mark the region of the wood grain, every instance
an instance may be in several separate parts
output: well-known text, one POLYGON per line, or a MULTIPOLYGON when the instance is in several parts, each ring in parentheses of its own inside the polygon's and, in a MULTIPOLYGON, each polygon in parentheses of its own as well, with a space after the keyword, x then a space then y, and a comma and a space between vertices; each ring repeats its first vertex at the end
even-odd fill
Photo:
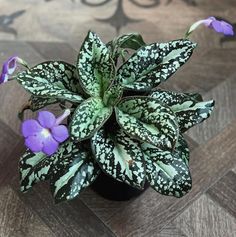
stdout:
POLYGON ((231 237, 236 235, 236 223, 234 217, 230 216, 230 214, 226 212, 219 206, 211 200, 205 195, 203 195, 197 200, 186 210, 173 222, 176 226, 182 230, 186 236, 191 237, 199 236, 204 237, 210 237, 208 236, 215 237, 231 237))
POLYGON ((30 237, 42 237, 40 236, 54 237, 56 236, 44 222, 39 218, 37 214, 25 205, 24 204, 10 186, 1 186, 0 189, 0 224, 1 222, 0 229, 0 237, 21 237, 25 236, 30 237))
POLYGON ((222 207, 233 216, 236 216, 236 175, 234 172, 230 171, 224 176, 206 192, 209 197, 219 204, 222 207))

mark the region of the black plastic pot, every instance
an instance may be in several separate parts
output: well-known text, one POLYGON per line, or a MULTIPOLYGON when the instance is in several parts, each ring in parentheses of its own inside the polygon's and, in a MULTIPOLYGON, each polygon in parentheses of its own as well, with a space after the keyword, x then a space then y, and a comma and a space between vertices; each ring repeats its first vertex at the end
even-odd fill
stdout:
POLYGON ((124 183, 118 181, 102 172, 95 181, 90 187, 98 194, 103 197, 109 200, 118 201, 126 201, 136 197, 143 193, 148 187, 148 183, 146 183, 143 190, 140 190, 132 187, 124 183))

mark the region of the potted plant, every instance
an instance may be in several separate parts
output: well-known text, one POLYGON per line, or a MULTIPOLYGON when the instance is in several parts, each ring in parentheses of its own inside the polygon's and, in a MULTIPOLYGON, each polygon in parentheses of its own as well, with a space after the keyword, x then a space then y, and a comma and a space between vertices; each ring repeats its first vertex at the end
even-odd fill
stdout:
POLYGON ((233 35, 233 28, 227 23, 211 17, 194 23, 190 28, 183 39, 175 40, 165 43, 158 43, 146 44, 141 35, 135 33, 123 35, 105 44, 100 39, 95 33, 89 32, 82 45, 75 66, 61 61, 47 61, 31 67, 23 60, 16 56, 10 58, 4 63, 0 79, 1 83, 12 80, 17 80, 23 88, 31 94, 28 104, 20 113, 21 118, 26 108, 35 111, 40 110, 48 105, 58 103, 65 111, 57 118, 50 111, 39 111, 37 119, 24 120, 21 128, 27 150, 20 160, 19 164, 21 191, 26 192, 35 184, 40 181, 49 180, 52 193, 57 203, 77 197, 81 191, 93 183, 92 187, 103 196, 115 200, 126 200, 137 195, 148 186, 165 195, 181 197, 189 191, 192 183, 189 168, 189 151, 188 146, 182 134, 195 125, 200 123, 209 117, 214 107, 214 100, 204 101, 201 95, 197 93, 186 93, 163 90, 158 87, 160 83, 164 82, 184 64, 188 61, 197 45, 188 39, 190 35, 199 25, 203 24, 226 35, 233 35), (12 76, 19 64, 27 68, 12 76), (65 124, 61 123, 67 118, 65 124), (132 55, 127 54, 132 51, 132 55))

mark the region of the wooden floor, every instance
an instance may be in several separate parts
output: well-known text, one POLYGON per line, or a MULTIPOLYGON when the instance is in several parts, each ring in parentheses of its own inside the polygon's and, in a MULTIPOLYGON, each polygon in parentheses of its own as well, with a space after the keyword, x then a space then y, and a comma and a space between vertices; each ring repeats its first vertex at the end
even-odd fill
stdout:
MULTIPOLYGON (((17 166, 19 157, 24 151, 23 142, 19 132, 20 123, 17 119, 17 111, 29 96, 14 81, 0 86, 0 237, 69 237, 86 236, 157 237, 236 237, 236 42, 235 38, 226 39, 206 29, 202 29, 192 38, 199 43, 199 48, 188 63, 171 79, 163 87, 180 91, 192 91, 201 92, 205 99, 213 98, 216 102, 216 108, 211 118, 186 134, 188 140, 191 146, 191 153, 190 164, 193 181, 193 187, 190 193, 181 199, 162 196, 150 189, 134 200, 127 202, 113 202, 105 200, 88 188, 77 200, 55 206, 47 184, 40 184, 27 194, 20 193, 17 166)), ((184 27, 197 18, 210 15, 220 15, 236 23, 236 16, 232 14, 236 9, 236 2, 232 0, 215 0, 177 1, 173 0, 152 8, 138 8, 138 19, 142 14, 146 20, 133 23, 129 22, 120 28, 121 32, 133 30, 140 31, 148 42, 171 39, 181 37, 184 27), (165 17, 165 27, 161 30, 163 19, 165 17), (173 25, 173 16, 179 24, 173 25)), ((33 65, 43 60, 54 59, 62 59, 73 63, 77 53, 73 48, 76 44, 59 42, 42 42, 30 37, 30 32, 27 39, 18 39, 8 40, 6 34, 0 41, 0 63, 9 56, 16 53, 33 65)), ((93 26, 97 25, 101 35, 108 36, 109 32, 112 38, 116 33, 111 26, 106 29, 106 23, 96 21, 90 16, 93 26)), ((128 3, 126 12, 134 13, 133 7, 129 1, 124 1, 128 3)), ((85 34, 80 34, 76 47, 80 45, 85 34)), ((6 9, 7 2, 0 0, 6 9)), ((52 0, 43 4, 54 4, 52 0)), ((58 108, 53 107, 54 112, 58 108)), ((29 112, 28 117, 33 116, 29 112)))

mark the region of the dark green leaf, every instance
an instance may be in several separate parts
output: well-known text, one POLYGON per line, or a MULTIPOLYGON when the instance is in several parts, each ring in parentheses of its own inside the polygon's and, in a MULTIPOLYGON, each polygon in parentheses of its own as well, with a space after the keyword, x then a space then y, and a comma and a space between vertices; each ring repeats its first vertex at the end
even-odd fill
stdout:
POLYGON ((73 115, 71 124, 70 125, 70 130, 71 134, 75 139, 80 141, 83 140, 90 138, 95 132, 99 130, 102 125, 106 122, 112 113, 112 107, 105 107, 103 102, 101 98, 96 98, 91 97, 78 106, 73 115))
POLYGON ((105 105, 109 106, 113 106, 117 104, 121 98, 123 93, 123 89, 122 86, 116 83, 113 83, 106 91, 104 94, 103 100, 105 105))
POLYGON ((177 40, 166 43, 154 43, 150 45, 143 47, 136 52, 127 62, 120 67, 117 73, 118 80, 126 89, 133 90, 144 91, 148 91, 158 86, 162 82, 166 80, 180 67, 189 59, 196 45, 190 41, 186 39, 180 39, 182 40, 177 40))
POLYGON ((65 100, 79 103, 83 101, 83 98, 79 95, 80 87, 78 80, 74 77, 75 67, 67 63, 60 61, 49 61, 51 62, 46 62, 39 64, 32 68, 28 70, 22 72, 17 75, 17 81, 28 91, 32 94, 37 97, 41 97, 57 99, 65 100))
POLYGON ((190 172, 188 166, 189 152, 187 144, 181 135, 179 140, 175 149, 172 153, 168 151, 164 151, 157 148, 151 145, 146 143, 142 144, 142 148, 145 155, 146 167, 146 175, 147 179, 153 189, 154 188, 158 192, 164 195, 174 196, 177 197, 181 197, 187 193, 191 188, 192 184, 190 172))
POLYGON ((112 59, 111 58, 110 52, 106 45, 105 45, 95 33, 89 32, 81 48, 78 58, 77 66, 79 77, 80 82, 87 94, 91 96, 102 96, 104 92, 108 87, 114 78, 115 76, 115 67, 112 59))
POLYGON ((141 188, 144 186, 145 180, 145 169, 143 161, 143 155, 139 143, 131 138, 122 131, 118 131, 115 135, 108 134, 102 129, 93 136, 92 141, 92 149, 94 153, 95 158, 97 162, 100 166, 103 171, 114 178, 119 181, 124 182, 134 187, 141 188))
POLYGON ((160 90, 156 90, 150 94, 150 96, 169 106, 176 115, 178 119, 179 127, 180 125, 181 132, 184 132, 193 126, 202 122, 209 117, 214 107, 214 102, 213 100, 204 102, 204 100, 202 103, 202 98, 199 94, 195 93, 185 93, 187 94, 160 90))
POLYGON ((53 98, 46 98, 31 96, 30 101, 29 99, 30 106, 30 110, 35 111, 39 110, 39 109, 43 108, 48 105, 54 104, 58 102, 58 100, 53 98))
POLYGON ((44 154, 42 153, 38 153, 34 154, 29 150, 27 150, 25 154, 21 157, 19 164, 20 175, 21 191, 24 192, 28 191, 32 186, 40 181, 47 180, 49 177, 50 170, 54 160, 52 157, 48 157, 44 154))
POLYGON ((135 138, 145 142, 150 143, 165 150, 166 149, 173 149, 178 138, 179 132, 178 124, 175 115, 170 108, 161 104, 155 99, 147 97, 143 97, 126 97, 118 104, 118 108, 116 108, 116 115, 117 121, 121 127, 126 133, 135 138))
POLYGON ((99 167, 95 164, 91 158, 91 154, 80 144, 76 143, 70 143, 66 148, 65 152, 61 153, 63 156, 60 157, 55 164, 52 170, 52 174, 50 177, 50 182, 51 190, 57 204, 58 203, 64 201, 73 199, 78 196, 83 189, 87 187, 95 180, 98 175, 100 171, 99 167))
POLYGON ((141 47, 146 45, 146 44, 143 39, 141 35, 137 33, 129 33, 131 34, 127 34, 120 36, 109 42, 108 42, 107 46, 110 47, 113 52, 113 55, 117 54, 122 49, 120 48, 126 49, 130 49, 137 50, 141 47))

